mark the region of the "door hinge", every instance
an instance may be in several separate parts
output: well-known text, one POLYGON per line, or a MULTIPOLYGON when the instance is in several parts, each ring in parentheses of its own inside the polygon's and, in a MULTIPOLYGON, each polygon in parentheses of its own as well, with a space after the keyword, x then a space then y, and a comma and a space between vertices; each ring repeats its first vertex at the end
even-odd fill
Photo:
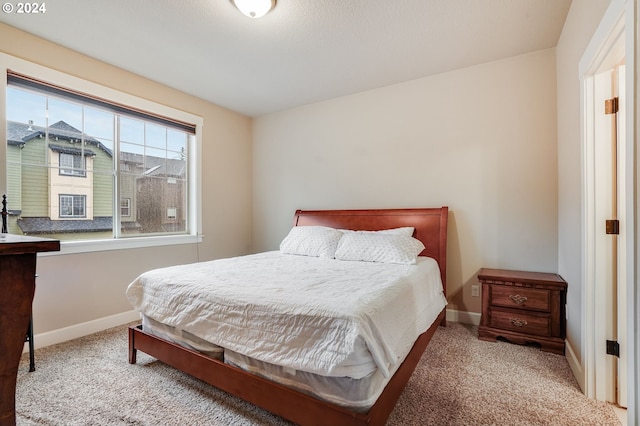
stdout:
POLYGON ((605 100, 605 114, 613 114, 617 113, 619 108, 618 101, 618 97, 616 97, 609 99, 605 100))
POLYGON ((605 225, 606 230, 606 234, 617 235, 619 234, 619 220, 615 219, 611 220, 606 220, 606 227, 605 225))
POLYGON ((606 352, 608 355, 612 355, 618 357, 620 356, 619 344, 617 341, 607 340, 606 343, 606 352))

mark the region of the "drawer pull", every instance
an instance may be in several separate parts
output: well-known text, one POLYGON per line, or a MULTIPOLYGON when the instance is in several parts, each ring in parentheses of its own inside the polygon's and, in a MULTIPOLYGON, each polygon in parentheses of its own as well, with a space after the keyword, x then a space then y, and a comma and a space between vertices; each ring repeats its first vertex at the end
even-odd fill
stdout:
POLYGON ((526 320, 524 320, 516 318, 509 319, 513 325, 517 327, 523 327, 527 325, 528 324, 526 320))
POLYGON ((526 296, 522 296, 518 294, 514 295, 510 295, 509 298, 515 303, 519 305, 523 304, 527 299, 527 297, 526 296))

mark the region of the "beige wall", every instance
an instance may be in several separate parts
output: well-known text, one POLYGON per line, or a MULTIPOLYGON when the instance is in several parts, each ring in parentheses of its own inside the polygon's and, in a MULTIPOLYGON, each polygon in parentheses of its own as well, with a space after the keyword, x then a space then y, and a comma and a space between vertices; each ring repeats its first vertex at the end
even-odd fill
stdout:
POLYGON ((469 295, 478 269, 484 266, 560 272, 570 283, 569 337, 579 342, 579 329, 572 327, 581 316, 574 282, 579 282, 579 155, 577 61, 608 2, 584 3, 574 2, 557 51, 547 50, 438 75, 257 118, 251 130, 251 119, 1 24, 0 51, 203 117, 203 231, 205 236, 203 244, 40 258, 38 286, 34 307, 36 334, 130 310, 123 295, 126 284, 142 270, 167 264, 189 262, 276 248, 290 227, 295 208, 342 208, 450 206, 449 264, 449 296, 451 309, 480 312, 480 300, 469 295), (557 113, 560 123, 556 126, 556 56, 558 78, 557 113))
POLYGON ((249 253, 251 242, 251 119, 218 106, 111 66, 0 23, 0 51, 87 80, 203 117, 202 148, 203 173, 202 178, 203 243, 129 250, 109 251, 81 254, 45 256, 39 258, 37 289, 34 304, 35 334, 83 323, 132 310, 124 295, 126 286, 141 272, 156 267, 249 253))
POLYGON ((569 284, 567 298, 567 340, 582 363, 582 345, 583 285, 581 255, 582 251, 581 210, 582 199, 581 195, 582 185, 580 128, 580 86, 578 67, 581 58, 598 25, 611 1, 588 2, 584 1, 573 1, 556 50, 558 93, 558 160, 559 164, 558 187, 558 271, 569 284))
POLYGON ((275 249, 289 230, 295 209, 368 208, 450 206, 448 258, 448 296, 451 309, 480 312, 480 298, 471 296, 471 285, 477 282, 475 276, 482 266, 556 272, 557 265, 557 178, 555 49, 550 49, 378 89, 260 117, 254 120, 253 177, 253 251, 275 249))

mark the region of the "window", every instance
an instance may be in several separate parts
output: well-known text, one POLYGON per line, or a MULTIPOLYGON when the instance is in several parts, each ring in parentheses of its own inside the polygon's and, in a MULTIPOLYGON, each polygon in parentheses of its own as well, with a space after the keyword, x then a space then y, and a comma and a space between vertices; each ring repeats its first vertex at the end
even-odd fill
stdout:
POLYGON ((77 176, 86 176, 84 163, 83 158, 80 153, 76 154, 64 153, 61 152, 59 155, 60 169, 60 175, 77 176))
POLYGON ((130 216, 131 214, 130 212, 131 200, 130 198, 126 198, 121 200, 120 205, 121 216, 126 217, 130 216))
POLYGON ((82 195, 60 195, 59 198, 60 214, 58 215, 62 218, 71 218, 69 217, 78 218, 85 217, 86 215, 85 211, 86 203, 86 196, 82 195))
POLYGON ((7 69, 6 106, 7 150, 6 154, 9 220, 10 233, 57 238, 64 242, 91 241, 134 241, 117 247, 195 242, 180 236, 191 236, 199 239, 199 207, 197 181, 197 128, 202 120, 197 117, 49 70, 44 73, 54 75, 67 82, 66 86, 22 74, 7 69), (75 90, 69 82, 76 82, 86 91, 75 90), (85 87, 94 87, 99 94, 89 94, 85 87), (141 238, 148 239, 149 243, 139 242, 141 238))

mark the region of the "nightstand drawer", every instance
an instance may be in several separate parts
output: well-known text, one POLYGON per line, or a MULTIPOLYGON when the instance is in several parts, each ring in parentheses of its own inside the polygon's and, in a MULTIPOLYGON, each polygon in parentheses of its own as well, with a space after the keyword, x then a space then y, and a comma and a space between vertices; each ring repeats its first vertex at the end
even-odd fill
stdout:
POLYGON ((514 308, 550 312, 550 292, 546 290, 542 290, 512 286, 496 285, 490 285, 490 305, 495 306, 510 307, 514 308))
POLYGON ((550 336, 551 330, 551 319, 549 315, 541 314, 528 314, 521 311, 504 310, 495 308, 491 309, 489 327, 497 329, 508 330, 520 333, 545 337, 550 336))

